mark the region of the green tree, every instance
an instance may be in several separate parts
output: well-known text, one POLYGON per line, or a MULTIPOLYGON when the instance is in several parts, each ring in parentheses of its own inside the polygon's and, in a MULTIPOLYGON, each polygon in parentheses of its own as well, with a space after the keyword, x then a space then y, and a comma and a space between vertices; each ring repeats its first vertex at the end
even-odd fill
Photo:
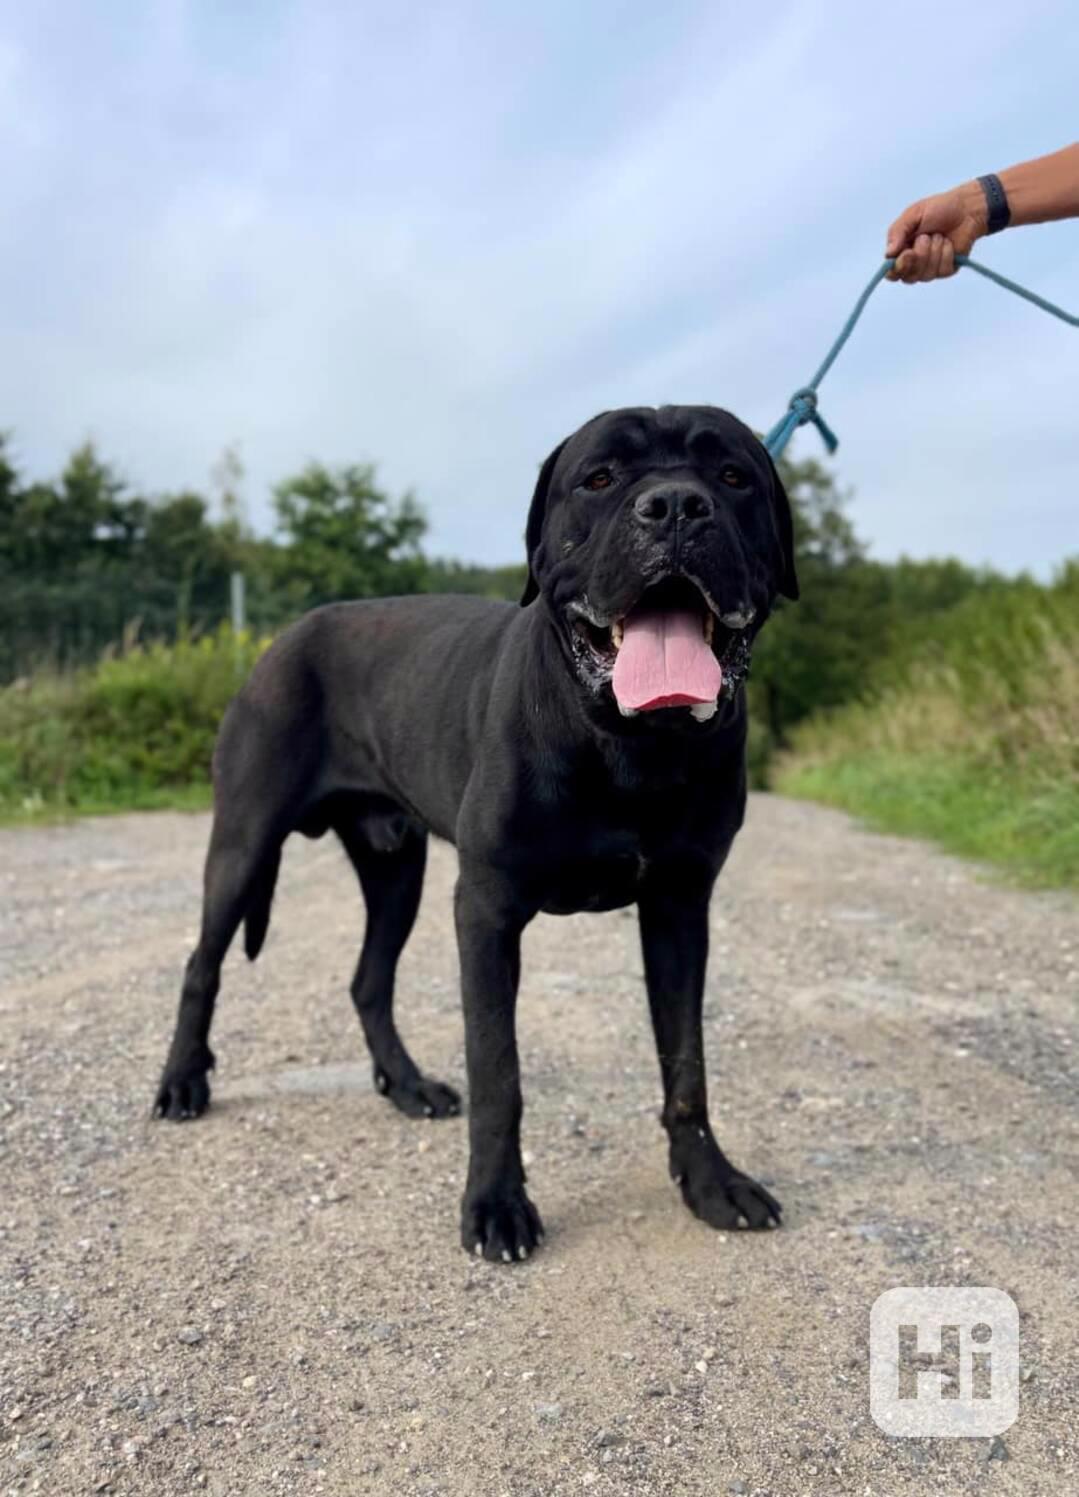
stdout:
POLYGON ((138 559, 140 589, 147 594, 156 588, 163 604, 175 609, 175 622, 169 634, 185 635, 193 623, 216 624, 224 612, 228 595, 228 576, 232 562, 229 542, 210 521, 207 500, 195 492, 187 491, 162 497, 146 507, 143 538, 138 559))
POLYGON ((215 508, 219 516, 214 525, 229 571, 250 571, 252 566, 253 537, 248 523, 246 506, 243 496, 245 469, 237 446, 231 445, 225 447, 211 470, 211 487, 215 497, 215 508))
POLYGON ((22 571, 53 576, 98 565, 114 556, 128 554, 137 540, 138 514, 129 510, 123 496, 125 486, 111 467, 99 458, 92 443, 87 442, 74 451, 57 482, 37 482, 9 494, 6 508, 10 516, 9 545, 12 562, 22 571))
POLYGON ((781 463, 781 471, 794 513, 796 565, 802 595, 797 605, 780 604, 755 648, 750 700, 754 719, 754 758, 758 773, 772 750, 785 742, 790 729, 811 711, 847 700, 856 691, 867 659, 886 648, 891 612, 887 591, 881 584, 880 569, 868 561, 847 515, 833 475, 815 460, 799 464, 781 463))
POLYGON ((517 602, 523 593, 527 577, 527 567, 524 562, 492 567, 467 563, 452 559, 437 558, 427 562, 424 592, 472 594, 493 599, 517 602))
POLYGON ((335 600, 422 590, 425 570, 420 545, 427 521, 410 494, 395 501, 376 485, 373 465, 350 465, 335 469, 313 462, 301 473, 277 486, 273 494, 281 544, 276 559, 279 580, 296 607, 308 607, 335 600))
POLYGON ((11 457, 9 449, 10 438, 7 433, 0 432, 0 569, 14 567, 18 545, 18 514, 20 502, 20 489, 19 476, 11 457))
POLYGON ((808 716, 867 695, 888 670, 897 669, 937 626, 937 619, 974 590, 1000 583, 991 573, 978 573, 954 559, 882 563, 869 559, 846 511, 847 497, 839 492, 833 474, 817 461, 780 465, 794 511, 796 560, 802 596, 796 605, 780 605, 756 646, 750 690, 751 718, 751 761, 755 780, 763 784, 772 751, 786 744, 794 726, 808 716))

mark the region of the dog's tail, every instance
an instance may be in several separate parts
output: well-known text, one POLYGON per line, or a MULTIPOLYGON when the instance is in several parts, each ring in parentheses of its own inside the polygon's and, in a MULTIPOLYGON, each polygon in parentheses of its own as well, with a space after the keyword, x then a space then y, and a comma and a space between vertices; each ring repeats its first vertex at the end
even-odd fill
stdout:
POLYGON ((281 850, 279 845, 262 860, 256 873, 244 915, 244 944, 247 957, 252 963, 261 951, 268 928, 274 892, 281 860, 281 850))

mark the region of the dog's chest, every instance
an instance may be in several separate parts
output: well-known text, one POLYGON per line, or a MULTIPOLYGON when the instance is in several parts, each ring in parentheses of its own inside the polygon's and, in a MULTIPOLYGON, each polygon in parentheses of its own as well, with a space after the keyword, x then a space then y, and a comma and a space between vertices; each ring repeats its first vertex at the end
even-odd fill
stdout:
POLYGON ((636 901, 647 866, 640 836, 631 830, 594 830, 581 831, 573 844, 554 850, 545 872, 546 896, 542 907, 546 913, 565 914, 585 911, 598 912, 623 907, 636 901))

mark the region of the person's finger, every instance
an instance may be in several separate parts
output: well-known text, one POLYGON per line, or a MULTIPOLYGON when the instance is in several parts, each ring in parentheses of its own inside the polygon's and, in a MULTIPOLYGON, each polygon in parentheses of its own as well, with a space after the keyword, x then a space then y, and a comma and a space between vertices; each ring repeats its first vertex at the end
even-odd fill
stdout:
POLYGON ((930 239, 921 276, 923 282, 933 281, 939 277, 941 260, 944 238, 942 234, 933 234, 930 239))
POLYGON ((919 234, 910 248, 903 257, 904 263, 903 269, 900 277, 904 284, 916 284, 922 279, 929 252, 930 236, 923 234, 919 234))
POLYGON ((913 248, 908 248, 896 259, 895 278, 904 284, 912 284, 917 275, 917 260, 913 248))
POLYGON ((904 251, 896 257, 895 264, 892 270, 888 273, 887 278, 895 283, 903 280, 905 271, 909 256, 909 251, 904 251))
POLYGON ((944 234, 935 236, 933 258, 934 278, 940 278, 942 274, 943 261, 945 246, 951 243, 944 234))
POLYGON ((885 257, 890 258, 899 256, 913 241, 921 219, 922 203, 919 201, 909 206, 891 225, 886 236, 885 257))
POLYGON ((955 262, 955 248, 951 239, 945 239, 942 248, 939 274, 943 279, 953 276, 958 268, 955 262))

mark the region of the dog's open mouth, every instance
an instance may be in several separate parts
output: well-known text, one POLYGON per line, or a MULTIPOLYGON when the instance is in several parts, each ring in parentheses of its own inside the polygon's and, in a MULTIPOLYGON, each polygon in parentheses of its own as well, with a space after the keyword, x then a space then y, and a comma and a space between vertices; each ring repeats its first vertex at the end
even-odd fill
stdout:
POLYGON ((721 613, 695 582, 687 578, 669 578, 647 588, 625 616, 606 622, 585 603, 570 606, 577 649, 586 655, 597 683, 609 681, 620 710, 626 717, 663 708, 687 707, 700 722, 713 717, 726 682, 724 668, 752 617, 752 610, 721 613))

